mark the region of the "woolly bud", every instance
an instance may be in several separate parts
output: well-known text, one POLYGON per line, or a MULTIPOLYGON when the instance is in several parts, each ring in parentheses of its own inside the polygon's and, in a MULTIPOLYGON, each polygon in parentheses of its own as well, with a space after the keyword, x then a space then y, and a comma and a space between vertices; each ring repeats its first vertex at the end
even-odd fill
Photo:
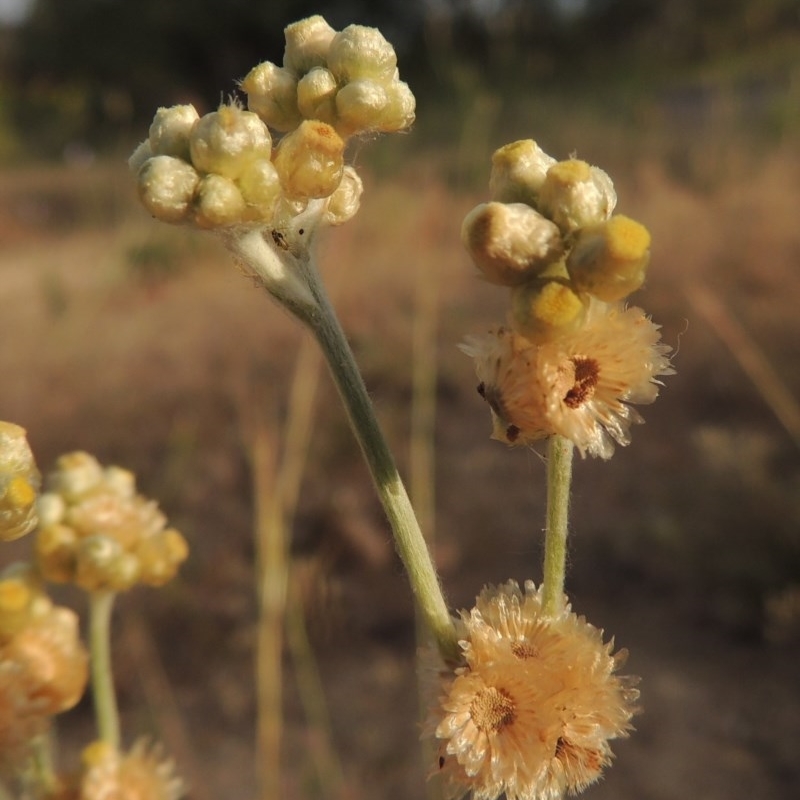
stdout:
POLYGON ((513 289, 511 295, 511 317, 514 330, 531 341, 540 342, 551 339, 555 336, 578 328, 585 317, 585 305, 566 279, 560 278, 540 278, 513 289))
POLYGON ((336 120, 336 98, 338 87, 335 77, 330 71, 322 67, 315 67, 304 76, 297 84, 297 105, 303 117, 322 121, 333 125, 336 120))
POLYGON ((281 190, 279 177, 273 163, 268 160, 261 160, 252 164, 248 170, 242 175, 237 183, 247 207, 245 213, 246 219, 254 221, 271 219, 281 190))
POLYGON ((193 126, 200 117, 193 105, 178 105, 171 107, 158 109, 149 130, 149 144, 153 154, 173 156, 189 162, 189 139, 193 126))
POLYGON ((264 62, 253 68, 241 83, 241 88, 248 94, 248 109, 256 114, 269 126, 280 132, 292 130, 301 122, 302 118, 297 105, 297 76, 271 62, 264 62))
POLYGON ((520 203, 507 204, 492 202, 477 206, 465 218, 462 228, 462 240, 474 262, 489 282, 500 285, 515 286, 530 280, 562 255, 563 244, 558 227, 528 206, 520 203))
POLYGON ((383 36, 378 29, 359 25, 351 25, 335 35, 330 44, 327 59, 328 68, 342 82, 363 78, 368 78, 381 82, 393 81, 397 65, 397 58, 393 47, 383 36))
POLYGON ((179 223, 187 221, 191 218, 191 202, 200 179, 198 174, 191 165, 180 159, 169 156, 156 156, 147 160, 138 172, 138 192, 142 203, 153 216, 163 221, 171 223, 179 223))
POLYGON ((141 571, 140 578, 141 582, 153 586, 160 586, 166 583, 174 577, 181 563, 187 558, 189 550, 185 539, 176 529, 167 529, 154 536, 148 538, 141 541, 137 549, 137 555, 141 571))
POLYGON ((358 79, 347 84, 336 94, 336 105, 338 120, 337 129, 345 136, 364 131, 373 130, 377 128, 388 104, 388 97, 386 91, 382 85, 372 80, 366 79, 358 79))
POLYGON ((218 174, 211 174, 205 176, 199 183, 197 191, 195 213, 195 221, 199 227, 208 229, 226 227, 242 222, 245 216, 246 204, 241 192, 235 183, 231 180, 218 174))
POLYGON ((309 72, 312 68, 325 65, 331 43, 337 33, 321 15, 315 15, 288 25, 285 29, 285 49, 283 63, 284 67, 300 75, 309 72))
POLYGON ((410 127, 415 119, 415 110, 416 100, 408 84, 401 81, 394 81, 385 87, 387 101, 379 117, 376 129, 383 132, 394 132, 404 130, 410 127))
POLYGON ((642 285, 648 260, 651 238, 647 228, 626 216, 617 215, 602 223, 581 230, 567 261, 567 268, 577 287, 607 302, 613 302, 623 299, 642 285))
POLYGON ((153 153, 148 140, 145 140, 139 144, 129 158, 127 162, 130 170, 135 174, 139 172, 139 171, 146 161, 153 157, 153 153))
POLYGON ((343 175, 339 185, 330 197, 327 203, 323 218, 326 223, 334 226, 342 224, 352 218, 358 211, 363 190, 363 184, 356 170, 349 165, 344 167, 343 175))
POLYGON ((235 181, 255 160, 270 158, 272 146, 271 137, 267 127, 257 114, 242 109, 235 105, 220 106, 218 111, 204 115, 194 126, 190 140, 192 164, 201 172, 218 174, 235 181))
POLYGON ((549 169, 539 194, 538 208, 566 232, 604 221, 611 215, 616 203, 616 195, 611 178, 602 170, 576 158, 556 163, 549 169))
POLYGON ((284 191, 289 197, 306 199, 327 197, 332 194, 340 183, 343 171, 343 160, 344 142, 332 127, 322 122, 307 120, 281 140, 274 161, 284 191))
POLYGON ((0 541, 8 541, 21 537, 34 529, 37 523, 36 502, 37 493, 40 485, 40 476, 35 464, 32 452, 27 441, 25 429, 12 423, 0 421, 0 541))
POLYGON ((538 195, 550 167, 556 163, 555 159, 545 153, 534 140, 528 139, 507 144, 495 151, 492 157, 492 166, 489 184, 492 200, 508 203, 521 202, 535 207, 538 195))

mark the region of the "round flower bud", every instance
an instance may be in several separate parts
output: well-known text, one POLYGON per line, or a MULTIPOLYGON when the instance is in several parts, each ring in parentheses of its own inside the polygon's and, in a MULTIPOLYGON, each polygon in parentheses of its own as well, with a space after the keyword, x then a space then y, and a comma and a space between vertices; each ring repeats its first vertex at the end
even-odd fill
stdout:
POLYGON ((41 592, 41 588, 34 580, 30 569, 21 564, 15 564, 0 573, 0 646, 29 623, 33 612, 34 601, 41 592))
POLYGON ((36 563, 44 579, 53 582, 68 582, 73 580, 76 574, 77 562, 76 554, 78 543, 78 535, 74 529, 66 525, 55 523, 42 526, 36 535, 35 549, 36 563))
POLYGON ((69 502, 73 501, 80 496, 101 485, 104 475, 103 469, 97 460, 88 453, 81 451, 76 451, 60 456, 56 462, 54 471, 48 475, 48 486, 49 492, 56 492, 69 502))
POLYGON ((386 91, 383 86, 375 81, 367 79, 358 79, 347 84, 339 90, 336 96, 336 107, 338 119, 337 130, 345 137, 361 132, 377 129, 381 119, 388 105, 388 99, 386 91))
POLYGON ((563 251, 563 244, 558 227, 528 206, 520 203, 508 204, 493 202, 479 205, 468 214, 462 226, 462 240, 474 262, 489 282, 507 286, 514 286, 524 283, 537 275, 550 264, 559 259, 563 251))
POLYGON ((585 304, 566 279, 553 278, 537 279, 513 289, 511 295, 511 319, 514 330, 531 341, 540 342, 550 340, 563 333, 575 330, 579 327, 585 317, 585 304))
POLYGON ((352 218, 358 211, 363 190, 363 183, 354 168, 348 165, 344 167, 342 178, 339 185, 328 200, 323 218, 326 223, 333 226, 340 225, 352 218))
POLYGON ((330 46, 336 32, 321 15, 315 15, 288 25, 284 30, 285 38, 285 49, 283 63, 285 68, 301 76, 317 66, 325 66, 330 46))
POLYGON ((338 86, 333 74, 323 67, 315 67, 304 76, 297 84, 297 105, 303 117, 322 121, 334 125, 336 118, 336 97, 338 86))
POLYGON ((387 102, 380 114, 376 129, 383 132, 394 132, 404 130, 410 127, 415 119, 415 98, 407 83, 400 81, 393 81, 385 87, 387 102))
POLYGON ((37 500, 37 511, 41 526, 45 526, 55 524, 61 521, 64 515, 66 506, 64 500, 59 494, 52 492, 46 492, 41 494, 37 500))
POLYGON ((211 174, 204 177, 199 183, 196 195, 195 216, 195 222, 199 227, 209 229, 229 226, 240 223, 244 220, 246 209, 246 203, 238 187, 232 180, 217 174, 211 174))
POLYGON ((120 543, 111 537, 100 535, 94 535, 83 538, 79 541, 76 551, 76 570, 75 583, 88 591, 107 590, 111 588, 112 576, 124 551, 120 543))
POLYGON ((104 468, 104 480, 106 485, 117 497, 132 498, 136 495, 135 478, 134 473, 129 470, 113 465, 104 468))
POLYGON ((496 150, 492 157, 492 165, 490 179, 490 192, 493 200, 507 203, 522 202, 536 208, 537 198, 548 171, 557 161, 544 152, 535 141, 528 139, 510 143, 496 150))
POLYGON ((250 167, 239 179, 237 183, 247 207, 245 213, 245 218, 249 221, 266 220, 271 219, 281 191, 280 182, 277 172, 272 162, 268 160, 262 160, 253 163, 250 167))
POLYGON ((190 161, 189 140, 192 129, 199 116, 193 105, 178 105, 170 107, 158 109, 149 130, 149 144, 153 154, 172 156, 190 161))
POLYGON ((397 58, 393 47, 383 36, 378 29, 359 25, 350 25, 333 37, 327 57, 328 68, 342 82, 363 78, 368 78, 381 82, 387 82, 394 79, 397 66, 397 58))
POLYGON ((152 586, 160 586, 171 580, 175 575, 179 566, 188 557, 188 545, 182 535, 175 529, 168 529, 155 536, 142 540, 137 550, 137 554, 141 569, 141 582, 152 586))
POLYGON ((556 163, 549 169, 539 194, 538 208, 565 232, 604 221, 611 215, 616 203, 616 195, 611 178, 602 170, 576 158, 556 163))
POLYGON ((12 423, 0 421, 0 541, 9 541, 25 535, 35 528, 37 521, 36 500, 40 482, 40 476, 35 464, 32 452, 27 441, 25 429, 12 423))
POLYGON ((341 138, 331 126, 325 123, 307 119, 295 130, 286 135, 279 144, 274 161, 285 194, 292 198, 303 199, 328 197, 336 189, 342 179, 344 143, 341 138))
POLYGON ((648 230, 641 224, 623 215, 616 215, 605 222, 581 230, 567 261, 569 274, 578 288, 607 302, 613 302, 623 299, 642 285, 648 261, 651 238, 648 230))
POLYGON ((163 221, 171 223, 187 222, 191 216, 191 202, 199 181, 199 175, 191 165, 180 159, 169 156, 155 156, 145 162, 138 174, 138 191, 142 203, 153 216, 163 221))
POLYGON ((241 88, 248 94, 248 109, 256 114, 269 126, 280 132, 292 130, 303 120, 297 106, 297 76, 271 62, 263 62, 252 69, 241 83, 241 88))
POLYGON ((194 126, 190 140, 191 159, 194 167, 201 172, 217 174, 235 181, 255 160, 270 159, 272 146, 271 137, 267 127, 257 114, 242 109, 235 105, 220 106, 218 111, 204 115, 194 126))
POLYGON ((138 173, 140 169, 146 161, 153 157, 153 153, 148 140, 145 140, 139 144, 129 158, 128 163, 129 168, 134 174, 138 173))

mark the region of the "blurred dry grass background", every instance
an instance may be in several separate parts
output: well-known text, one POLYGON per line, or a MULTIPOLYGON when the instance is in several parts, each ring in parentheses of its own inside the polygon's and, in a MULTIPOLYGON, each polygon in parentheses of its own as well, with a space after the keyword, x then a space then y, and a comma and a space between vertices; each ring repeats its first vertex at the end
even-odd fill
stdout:
MULTIPOLYGON (((435 126, 453 107, 421 109, 419 130, 402 139, 369 143, 356 157, 367 187, 362 211, 352 222, 321 237, 320 258, 381 418, 404 470, 408 466, 415 275, 426 269, 437 283, 436 555, 452 605, 468 607, 483 583, 538 578, 545 476, 539 455, 489 442, 489 417, 475 390, 471 363, 455 349, 462 337, 498 322, 506 301, 501 291, 478 281, 458 242, 461 219, 486 194, 490 152, 505 141, 531 135, 558 158, 574 153, 609 170, 620 194, 619 210, 646 223, 655 237, 651 278, 634 300, 650 311, 674 347, 676 371, 632 441, 608 463, 577 463, 569 588, 574 607, 632 651, 627 669, 642 676, 644 713, 634 738, 615 747, 620 759, 590 796, 597 798, 795 798, 800 787, 800 684, 800 452, 793 424, 800 395, 800 155, 797 120, 771 128, 759 94, 660 95, 629 103, 626 95, 498 97, 466 77, 450 141, 439 142, 435 126)), ((252 479, 243 419, 254 396, 272 420, 282 420, 301 334, 298 327, 243 277, 211 237, 153 223, 137 203, 122 157, 73 164, 29 163, 0 172, 0 417, 25 425, 43 471, 63 452, 80 448, 136 471, 141 490, 156 498, 192 544, 192 555, 177 581, 160 591, 136 590, 118 604, 115 645, 124 731, 159 735, 177 757, 197 799, 255 796, 253 664, 256 638, 252 479)), ((415 714, 414 627, 410 598, 377 502, 329 380, 324 375, 291 547, 345 777, 342 797, 423 797, 415 714)), ((329 797, 311 768, 320 741, 309 735, 287 656, 284 798, 329 797)), ((64 761, 89 737, 90 709, 86 701, 61 725, 64 761)), ((779 100, 796 114, 798 72, 779 100)), ((2 549, 2 563, 27 554, 25 541, 2 549)))

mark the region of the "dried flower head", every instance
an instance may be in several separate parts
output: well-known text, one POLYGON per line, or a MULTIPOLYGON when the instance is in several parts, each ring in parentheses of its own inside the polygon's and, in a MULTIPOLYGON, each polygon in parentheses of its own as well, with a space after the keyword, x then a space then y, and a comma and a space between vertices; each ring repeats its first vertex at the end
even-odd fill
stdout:
POLYGON ((136 493, 134 475, 118 467, 104 468, 88 453, 76 452, 60 457, 54 471, 48 478, 48 490, 40 499, 41 524, 36 543, 37 566, 48 580, 74 582, 89 591, 103 590, 122 591, 140 583, 159 586, 170 580, 188 554, 188 547, 182 536, 173 529, 166 528, 166 520, 155 503, 136 493))
POLYGON ((658 394, 661 376, 673 373, 668 356, 670 348, 660 341, 659 328, 637 307, 628 308, 591 299, 583 325, 537 345, 509 328, 500 328, 482 337, 471 337, 461 348, 474 359, 479 380, 479 391, 492 409, 495 437, 510 444, 528 444, 556 433, 572 441, 581 452, 607 459, 613 454, 615 444, 630 444, 630 426, 644 421, 631 404, 653 403, 658 394))
POLYGON ((577 793, 598 779, 613 757, 608 741, 628 734, 637 701, 636 679, 615 674, 625 659, 625 651, 612 655, 613 643, 604 643, 601 632, 566 607, 554 616, 543 615, 540 590, 527 581, 523 592, 513 580, 501 586, 485 588, 471 611, 461 613, 463 664, 454 670, 442 669, 438 677, 438 701, 432 705, 424 733, 436 739, 439 747, 438 773, 443 778, 448 798, 458 798, 470 791, 476 800, 493 800, 504 793, 509 800, 556 800, 566 793, 577 793))
POLYGON ((185 794, 186 787, 182 779, 176 774, 173 761, 164 757, 161 746, 151 744, 147 739, 138 739, 128 753, 120 753, 110 744, 100 741, 93 742, 84 749, 82 756, 82 772, 80 778, 80 800, 105 800, 109 798, 124 798, 128 800, 177 800, 185 794))
POLYGON ((40 483, 40 476, 35 464, 32 452, 27 441, 25 429, 12 423, 0 421, 0 541, 8 541, 21 537, 33 530, 37 523, 35 503, 40 483))

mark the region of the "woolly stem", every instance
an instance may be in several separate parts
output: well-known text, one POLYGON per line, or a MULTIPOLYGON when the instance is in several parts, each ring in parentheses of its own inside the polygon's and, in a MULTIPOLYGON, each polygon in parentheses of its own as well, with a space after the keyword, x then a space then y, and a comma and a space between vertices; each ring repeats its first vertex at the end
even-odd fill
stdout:
POLYGON ((573 443, 569 440, 558 435, 552 435, 548 442, 547 467, 547 500, 543 578, 543 614, 553 616, 559 613, 563 606, 567 545, 569 504, 572 473, 573 443))
POLYGON ((111 617, 116 593, 109 591, 90 592, 89 599, 90 633, 89 631, 92 688, 98 735, 100 739, 118 749, 120 742, 120 725, 113 679, 110 640, 111 617))

